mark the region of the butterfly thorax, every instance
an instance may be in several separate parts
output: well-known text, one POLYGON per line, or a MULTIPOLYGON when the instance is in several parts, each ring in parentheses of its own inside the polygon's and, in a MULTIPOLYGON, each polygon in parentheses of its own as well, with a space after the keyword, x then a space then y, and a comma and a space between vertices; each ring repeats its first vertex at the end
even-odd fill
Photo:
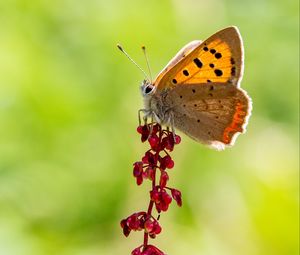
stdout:
POLYGON ((167 90, 159 91, 156 90, 156 86, 155 86, 150 82, 146 80, 144 80, 141 86, 141 91, 143 96, 144 102, 145 117, 155 118, 157 122, 161 124, 165 124, 169 125, 170 123, 171 118, 170 109, 167 104, 166 106, 166 101, 165 99, 167 94, 167 90))

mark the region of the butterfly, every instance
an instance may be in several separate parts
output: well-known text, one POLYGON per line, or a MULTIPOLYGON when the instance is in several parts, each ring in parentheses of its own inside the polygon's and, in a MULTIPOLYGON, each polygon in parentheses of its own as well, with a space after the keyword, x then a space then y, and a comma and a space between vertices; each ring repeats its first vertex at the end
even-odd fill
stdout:
POLYGON ((145 116, 155 118, 157 122, 179 130, 198 142, 205 144, 217 150, 222 150, 234 144, 238 134, 245 132, 252 107, 251 99, 244 90, 240 88, 240 84, 243 74, 244 62, 242 38, 237 27, 232 26, 219 31, 203 42, 199 40, 192 41, 182 48, 158 75, 154 81, 144 80, 141 86, 141 89, 144 100, 144 110, 145 116))

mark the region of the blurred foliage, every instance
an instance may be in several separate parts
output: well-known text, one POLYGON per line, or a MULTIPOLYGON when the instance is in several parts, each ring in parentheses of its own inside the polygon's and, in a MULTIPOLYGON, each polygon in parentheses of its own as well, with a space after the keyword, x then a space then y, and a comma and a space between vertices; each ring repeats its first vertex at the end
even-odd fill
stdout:
POLYGON ((123 237, 119 225, 120 219, 147 206, 148 186, 136 187, 131 171, 132 163, 140 158, 145 148, 135 131, 137 124, 137 110, 143 105, 138 86, 143 76, 116 48, 116 43, 121 42, 137 62, 146 65, 139 46, 146 44, 153 72, 157 73, 184 44, 194 39, 204 39, 218 30, 232 24, 239 27, 245 43, 245 73, 242 85, 253 98, 253 112, 246 134, 241 136, 234 147, 223 152, 212 151, 183 136, 183 142, 174 153, 175 167, 171 174, 171 184, 182 191, 184 206, 178 209, 174 204, 169 212, 161 217, 163 232, 154 242, 169 254, 238 255, 298 255, 299 221, 298 143, 299 110, 299 2, 295 0, 275 1, 271 0, 253 1, 222 0, 204 1, 200 0, 146 1, 103 1, 99 0, 81 1, 12 0, 0 2, 0 230, 0 255, 37 255, 56 254, 60 255, 127 254, 142 241, 142 233, 134 233, 128 238, 123 237))

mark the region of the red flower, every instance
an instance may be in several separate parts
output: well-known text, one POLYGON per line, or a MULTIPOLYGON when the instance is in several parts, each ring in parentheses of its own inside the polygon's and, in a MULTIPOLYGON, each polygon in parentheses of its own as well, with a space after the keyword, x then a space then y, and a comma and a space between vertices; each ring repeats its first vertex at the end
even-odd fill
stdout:
POLYGON ((160 159, 160 169, 165 170, 167 168, 171 169, 172 168, 174 167, 174 161, 172 159, 169 155, 166 155, 166 156, 160 159))
POLYGON ((120 222, 122 230, 123 228, 123 233, 127 238, 131 231, 144 231, 144 240, 143 244, 133 250, 131 254, 134 255, 164 255, 166 254, 156 247, 148 244, 148 237, 154 238, 161 233, 162 229, 157 219, 151 213, 154 205, 158 213, 165 212, 168 210, 169 206, 173 198, 180 207, 182 205, 181 194, 179 190, 167 187, 169 179, 168 169, 172 169, 174 166, 174 162, 168 152, 173 151, 175 145, 179 144, 181 142, 181 138, 168 130, 164 130, 159 124, 151 124, 146 124, 137 128, 137 132, 141 135, 141 141, 143 142, 148 141, 150 148, 144 155, 141 161, 138 161, 133 164, 133 175, 136 179, 137 185, 141 185, 146 178, 152 182, 152 188, 150 192, 150 200, 147 212, 143 211, 142 212, 134 213, 120 222), (160 171, 159 179, 158 181, 155 174, 160 171))
POLYGON ((169 177, 166 171, 161 171, 160 182, 160 187, 165 187, 167 183, 167 182, 169 179, 169 177))
POLYGON ((148 219, 144 224, 145 232, 150 234, 151 235, 155 235, 159 234, 162 230, 162 229, 159 224, 157 220, 153 219, 148 219))
POLYGON ((180 191, 175 189, 171 189, 171 193, 174 200, 176 201, 177 205, 181 207, 182 206, 182 202, 181 193, 180 191))
POLYGON ((156 247, 152 245, 146 245, 148 246, 144 247, 143 251, 141 251, 141 246, 138 247, 132 251, 131 255, 166 255, 165 253, 160 250, 156 247))
POLYGON ((151 191, 150 192, 150 196, 151 200, 155 203, 156 208, 159 214, 162 211, 167 211, 170 203, 172 202, 172 197, 168 194, 166 190, 160 186, 158 186, 151 191), (160 190, 160 191, 157 190, 161 189, 160 190))

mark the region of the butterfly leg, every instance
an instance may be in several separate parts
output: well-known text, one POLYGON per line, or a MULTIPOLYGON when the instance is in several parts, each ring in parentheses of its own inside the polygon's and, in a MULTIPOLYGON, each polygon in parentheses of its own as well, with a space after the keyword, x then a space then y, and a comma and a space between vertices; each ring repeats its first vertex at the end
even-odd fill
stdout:
POLYGON ((174 142, 175 144, 176 142, 176 136, 175 132, 174 119, 172 115, 172 121, 171 128, 173 136, 174 142))
POLYGON ((155 122, 154 121, 154 117, 159 124, 160 122, 160 120, 158 116, 153 111, 145 109, 141 109, 138 111, 138 115, 139 125, 141 125, 141 113, 143 113, 144 114, 143 119, 145 124, 147 124, 147 121, 150 116, 151 118, 151 123, 155 122))
POLYGON ((139 127, 141 124, 141 113, 142 113, 144 114, 143 119, 146 125, 147 121, 147 118, 149 114, 149 111, 145 109, 139 109, 138 111, 138 115, 139 127))
POLYGON ((151 114, 151 120, 150 131, 147 139, 149 139, 153 131, 153 114, 151 114))
MULTIPOLYGON (((154 117, 156 121, 156 122, 160 124, 161 120, 160 122, 160 119, 157 114, 153 111, 149 111, 149 114, 147 114, 151 116, 151 121, 150 130, 148 138, 151 136, 153 129, 154 121, 154 117)), ((147 115, 146 117, 148 117, 147 115)))
POLYGON ((170 125, 173 136, 174 142, 176 142, 175 126, 174 121, 174 116, 172 112, 171 112, 168 119, 168 129, 170 125))
POLYGON ((147 139, 151 136, 153 129, 154 118, 159 119, 157 115, 152 111, 151 111, 144 109, 140 109, 138 112, 139 126, 141 126, 141 113, 144 113, 143 120, 144 120, 144 124, 147 125, 147 121, 150 116, 151 119, 150 126, 150 130, 149 135, 147 139))

